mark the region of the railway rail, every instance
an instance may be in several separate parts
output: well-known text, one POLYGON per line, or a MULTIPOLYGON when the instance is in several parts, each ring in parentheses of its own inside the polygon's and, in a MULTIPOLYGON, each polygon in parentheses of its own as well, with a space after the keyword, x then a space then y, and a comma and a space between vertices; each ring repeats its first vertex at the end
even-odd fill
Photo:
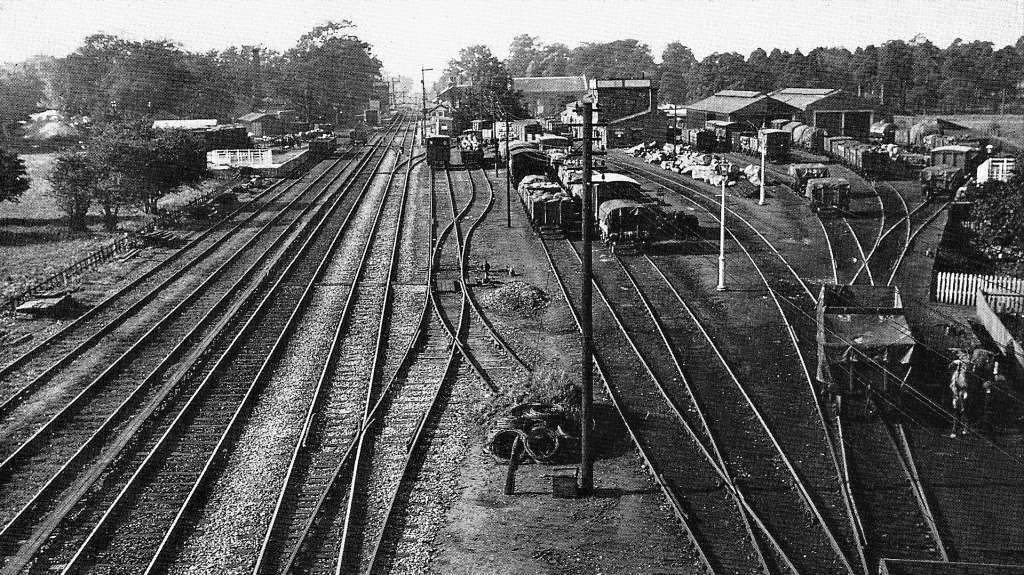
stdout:
MULTIPOLYGON (((765 409, 765 416, 784 449, 794 457, 794 467, 809 487, 809 492, 819 506, 825 523, 835 536, 848 561, 863 566, 863 559, 857 547, 850 495, 841 482, 839 465, 822 406, 811 376, 812 367, 807 358, 814 357, 815 328, 811 311, 816 299, 779 250, 772 248, 768 251, 749 249, 746 245, 771 244, 769 238, 758 232, 750 221, 729 208, 728 213, 743 225, 727 227, 727 232, 736 243, 765 287, 781 323, 778 327, 778 345, 770 348, 770 356, 760 360, 750 359, 749 352, 765 353, 766 346, 743 345, 733 325, 732 336, 717 338, 720 343, 738 346, 727 355, 742 354, 748 356, 748 363, 759 368, 790 366, 798 369, 806 386, 794 385, 793 376, 781 373, 777 376, 790 392, 787 401, 780 401, 767 389, 759 390, 765 395, 758 401, 772 409, 765 409), (807 449, 808 444, 819 445, 814 449, 807 449), (788 339, 792 346, 781 344, 788 339)), ((705 211, 717 221, 718 199, 694 184, 664 176, 641 166, 609 161, 677 194, 680 199, 705 211)), ((752 341, 766 338, 765 330, 758 328, 748 338, 752 341)), ((716 322, 708 320, 707 325, 714 326, 716 322)))
MULTIPOLYGON (((338 241, 339 249, 332 259, 323 262, 311 287, 309 305, 295 320, 295 334, 270 370, 264 394, 245 432, 240 435, 222 469, 214 470, 204 492, 171 528, 155 564, 166 563, 172 572, 184 565, 216 567, 220 557, 226 556, 249 569, 260 560, 261 541, 257 534, 267 531, 267 518, 274 524, 270 502, 282 502, 288 489, 298 502, 310 501, 309 492, 323 486, 319 482, 359 427, 358 417, 338 405, 371 393, 377 363, 368 363, 386 335, 386 308, 404 193, 390 193, 399 171, 398 161, 410 140, 408 124, 397 150, 374 171, 378 177, 368 181, 365 196, 338 241), (267 436, 267 429, 288 430, 280 442, 267 436), (259 471, 246 468, 254 458, 262 462, 259 471), (254 500, 249 509, 238 511, 239 501, 254 500), (306 432, 316 425, 317 436, 312 439, 306 432), (298 483, 302 477, 315 480, 309 483, 298 483), (291 394, 296 401, 284 401, 291 394), (329 395, 332 403, 325 411, 329 395), (318 465, 308 465, 316 457, 318 465), (245 517, 265 518, 253 521, 245 517)), ((291 524, 298 523, 299 507, 291 507, 278 517, 291 524)))
MULTIPOLYGON (((173 513, 176 502, 190 493, 190 483, 183 479, 202 468, 203 453, 217 453, 255 388, 254 371, 263 364, 255 359, 264 356, 277 334, 271 326, 283 326, 288 320, 287 305, 297 303, 303 291, 284 279, 312 272, 303 257, 313 250, 323 252, 341 221, 327 217, 355 204, 355 195, 336 191, 330 203, 319 207, 320 222, 311 220, 304 223, 305 232, 278 255, 274 266, 235 306, 235 322, 245 322, 240 332, 227 332, 223 338, 209 333, 199 347, 203 351, 191 359, 200 361, 186 367, 160 390, 164 396, 154 398, 121 438, 126 449, 111 455, 103 472, 104 482, 93 485, 49 527, 54 532, 46 541, 46 552, 38 555, 32 570, 65 564, 65 572, 83 568, 81 562, 107 562, 139 572, 145 567, 145 554, 155 548, 161 528, 157 519, 173 513), (116 556, 97 557, 94 553, 101 546, 120 547, 116 556), (187 442, 190 450, 178 449, 187 442), (245 387, 246 376, 253 384, 245 387)), ((350 180, 348 187, 356 188, 362 175, 350 180)))

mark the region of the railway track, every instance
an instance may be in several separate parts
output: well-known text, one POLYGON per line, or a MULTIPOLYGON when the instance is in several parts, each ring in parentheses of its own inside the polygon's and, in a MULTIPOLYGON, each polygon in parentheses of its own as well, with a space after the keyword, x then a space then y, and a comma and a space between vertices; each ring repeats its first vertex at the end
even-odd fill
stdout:
MULTIPOLYGON (((754 534, 728 480, 705 447, 701 432, 690 427, 681 412, 685 407, 672 401, 653 366, 645 360, 631 336, 638 335, 654 339, 654 333, 628 333, 615 314, 599 284, 595 290, 602 298, 594 310, 594 330, 602 336, 595 339, 595 363, 608 391, 649 468, 690 537, 694 554, 708 573, 741 573, 770 572, 759 539, 754 534)), ((579 290, 582 281, 579 257, 571 243, 565 240, 542 239, 544 250, 565 298, 578 324, 579 290)))
MULTIPOLYGON (((355 434, 360 421, 338 403, 359 402, 376 382, 374 352, 385 335, 385 306, 390 285, 404 193, 391 194, 396 178, 401 178, 397 163, 408 143, 410 126, 406 127, 398 152, 391 154, 378 168, 363 199, 338 242, 339 250, 319 268, 307 308, 295 320, 294 334, 271 369, 264 391, 244 432, 240 434, 220 469, 214 471, 203 496, 179 515, 180 519, 171 529, 154 565, 167 564, 166 571, 180 572, 202 566, 211 571, 221 568, 226 558, 252 572, 273 516, 275 502, 288 497, 300 502, 309 500, 308 491, 319 487, 324 471, 334 467, 333 458, 355 434), (316 438, 303 432, 316 424, 316 438), (315 480, 309 484, 297 481, 304 477, 315 480)), ((277 523, 297 524, 299 505, 282 511, 277 523)))
MULTIPOLYGON (((757 245, 771 244, 770 239, 755 230, 752 223, 731 210, 726 211, 743 225, 728 226, 727 231, 750 263, 752 275, 760 278, 771 303, 752 301, 751 305, 774 305, 779 322, 767 332, 765 326, 746 326, 746 333, 735 324, 715 339, 726 349, 726 357, 746 357, 742 364, 760 370, 773 370, 780 387, 758 389, 761 397, 754 396, 762 408, 769 426, 777 436, 782 449, 791 455, 796 472, 807 484, 811 495, 849 563, 863 565, 856 542, 851 500, 841 481, 838 461, 811 373, 814 367, 808 358, 816 357, 814 313, 815 298, 778 249, 755 249, 757 245), (765 340, 777 342, 773 347, 754 343, 765 340), (781 402, 775 389, 786 389, 781 402)), ((717 221, 718 199, 692 183, 667 177, 632 163, 619 165, 675 193, 678 198, 703 210, 717 221)), ((721 321, 710 315, 705 325, 722 329, 721 321)))
MULTIPOLYGON (((307 221, 299 238, 278 255, 276 265, 234 305, 234 313, 220 324, 244 323, 242 329, 206 335, 189 361, 194 361, 165 383, 159 393, 118 437, 113 452, 94 465, 94 470, 104 481, 82 486, 82 497, 63 507, 48 527, 52 531, 31 567, 33 571, 59 566, 72 559, 64 569, 71 573, 83 569, 82 562, 103 563, 132 573, 145 569, 147 558, 160 541, 162 521, 172 519, 176 503, 189 496, 190 482, 185 479, 205 468, 203 454, 217 453, 253 393, 257 379, 252 378, 281 329, 289 319, 288 309, 301 299, 303 286, 289 285, 289 280, 312 271, 304 257, 325 252, 341 225, 341 218, 329 217, 355 205, 355 195, 336 191, 330 203, 319 208, 320 221, 307 221), (99 547, 106 547, 103 558, 93 555, 99 547)), ((359 180, 369 179, 364 173, 350 181, 348 187, 359 188, 359 180)), ((383 151, 373 152, 382 159, 383 151)))
POLYGON ((132 439, 145 417, 171 394, 175 393, 185 371, 218 332, 228 333, 238 306, 232 299, 252 293, 270 261, 296 242, 296 234, 308 219, 301 216, 316 206, 323 211, 328 189, 310 186, 310 198, 317 196, 324 200, 309 201, 296 217, 263 244, 263 253, 255 252, 246 259, 230 258, 220 269, 236 264, 241 275, 222 277, 216 273, 203 285, 213 285, 206 294, 198 289, 102 372, 76 397, 48 420, 46 424, 10 454, 0 465, 0 470, 8 480, 2 493, 6 516, 0 538, 7 545, 20 547, 9 565, 22 563, 35 552, 59 521, 132 439))
MULTIPOLYGON (((341 512, 345 507, 351 475, 351 457, 368 415, 351 408, 370 401, 380 380, 384 349, 388 341, 388 325, 392 328, 391 338, 397 339, 408 324, 416 325, 418 321, 409 310, 416 302, 395 298, 393 281, 408 201, 413 161, 407 160, 400 194, 387 194, 377 213, 375 226, 387 224, 376 231, 372 242, 364 246, 360 266, 362 272, 345 305, 348 316, 339 323, 301 426, 302 431, 291 451, 291 458, 255 560, 254 573, 281 573, 299 571, 334 572, 343 531, 341 512)), ((390 192, 395 179, 389 178, 386 189, 390 192)))
MULTIPOLYGON (((680 367, 676 395, 690 395, 697 406, 693 411, 700 419, 691 426, 707 429, 710 440, 709 449, 715 452, 722 468, 726 469, 758 524, 770 534, 788 570, 800 573, 853 573, 834 536, 826 524, 808 490, 752 397, 755 389, 771 387, 775 382, 757 381, 742 382, 705 326, 685 301, 697 295, 691 292, 684 298, 655 261, 646 256, 634 257, 615 258, 622 272, 599 268, 607 277, 608 286, 630 286, 639 297, 656 331, 669 349, 675 364, 680 367)), ((635 297, 627 291, 605 289, 612 301, 635 297)), ((639 324, 634 329, 645 332, 650 326, 639 324)), ((626 301, 623 308, 627 310, 636 306, 626 301)))

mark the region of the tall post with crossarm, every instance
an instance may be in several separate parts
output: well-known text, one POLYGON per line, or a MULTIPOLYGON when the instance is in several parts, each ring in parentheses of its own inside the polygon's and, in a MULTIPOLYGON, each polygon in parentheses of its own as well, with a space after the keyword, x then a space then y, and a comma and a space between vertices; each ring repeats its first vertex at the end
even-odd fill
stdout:
POLYGON ((581 303, 582 353, 581 443, 581 466, 578 485, 581 496, 593 493, 593 450, 591 428, 593 393, 593 369, 592 266, 592 232, 594 225, 594 211, 591 191, 592 185, 593 101, 588 97, 583 99, 583 187, 582 210, 582 241, 583 247, 581 303))

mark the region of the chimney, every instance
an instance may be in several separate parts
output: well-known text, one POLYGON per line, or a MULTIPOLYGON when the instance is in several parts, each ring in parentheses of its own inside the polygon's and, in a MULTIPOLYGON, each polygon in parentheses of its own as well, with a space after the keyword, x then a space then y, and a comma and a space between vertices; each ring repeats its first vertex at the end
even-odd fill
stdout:
POLYGON ((262 97, 262 88, 260 78, 260 48, 255 46, 252 50, 252 80, 251 111, 256 111, 259 107, 262 97))

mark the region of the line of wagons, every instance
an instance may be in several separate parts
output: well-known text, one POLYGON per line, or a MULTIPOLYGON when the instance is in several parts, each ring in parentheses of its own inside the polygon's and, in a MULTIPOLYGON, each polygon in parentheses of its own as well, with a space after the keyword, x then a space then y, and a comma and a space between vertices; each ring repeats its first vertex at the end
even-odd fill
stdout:
MULTIPOLYGON (((556 149, 541 150, 530 144, 518 143, 510 153, 510 169, 517 193, 532 226, 541 235, 575 235, 581 233, 582 217, 583 172, 575 159, 556 149)), ((677 209, 667 209, 664 203, 646 196, 640 183, 624 174, 604 171, 593 171, 591 181, 596 231, 605 243, 645 245, 651 242, 686 238, 698 233, 699 225, 697 217, 677 209)))
POLYGON ((899 149, 891 142, 895 128, 890 123, 877 123, 872 126, 869 142, 863 142, 849 136, 829 136, 824 130, 796 121, 774 120, 771 128, 759 130, 759 134, 750 132, 750 126, 744 123, 713 120, 706 122, 704 128, 680 130, 676 137, 677 142, 689 145, 698 151, 710 153, 736 152, 759 157, 763 144, 767 161, 779 163, 788 161, 793 147, 828 156, 835 162, 846 166, 870 179, 885 179, 904 174, 916 174, 922 184, 922 189, 927 198, 954 197, 957 191, 967 183, 978 168, 989 156, 982 140, 954 143, 938 146, 926 153, 917 153, 899 149))
MULTIPOLYGON (((458 137, 454 139, 459 151, 462 165, 468 168, 475 168, 483 166, 485 161, 485 151, 487 143, 481 130, 468 129, 462 132, 458 137)), ((429 166, 436 169, 451 166, 451 151, 453 144, 451 137, 444 135, 435 135, 426 138, 426 160, 429 166)))

